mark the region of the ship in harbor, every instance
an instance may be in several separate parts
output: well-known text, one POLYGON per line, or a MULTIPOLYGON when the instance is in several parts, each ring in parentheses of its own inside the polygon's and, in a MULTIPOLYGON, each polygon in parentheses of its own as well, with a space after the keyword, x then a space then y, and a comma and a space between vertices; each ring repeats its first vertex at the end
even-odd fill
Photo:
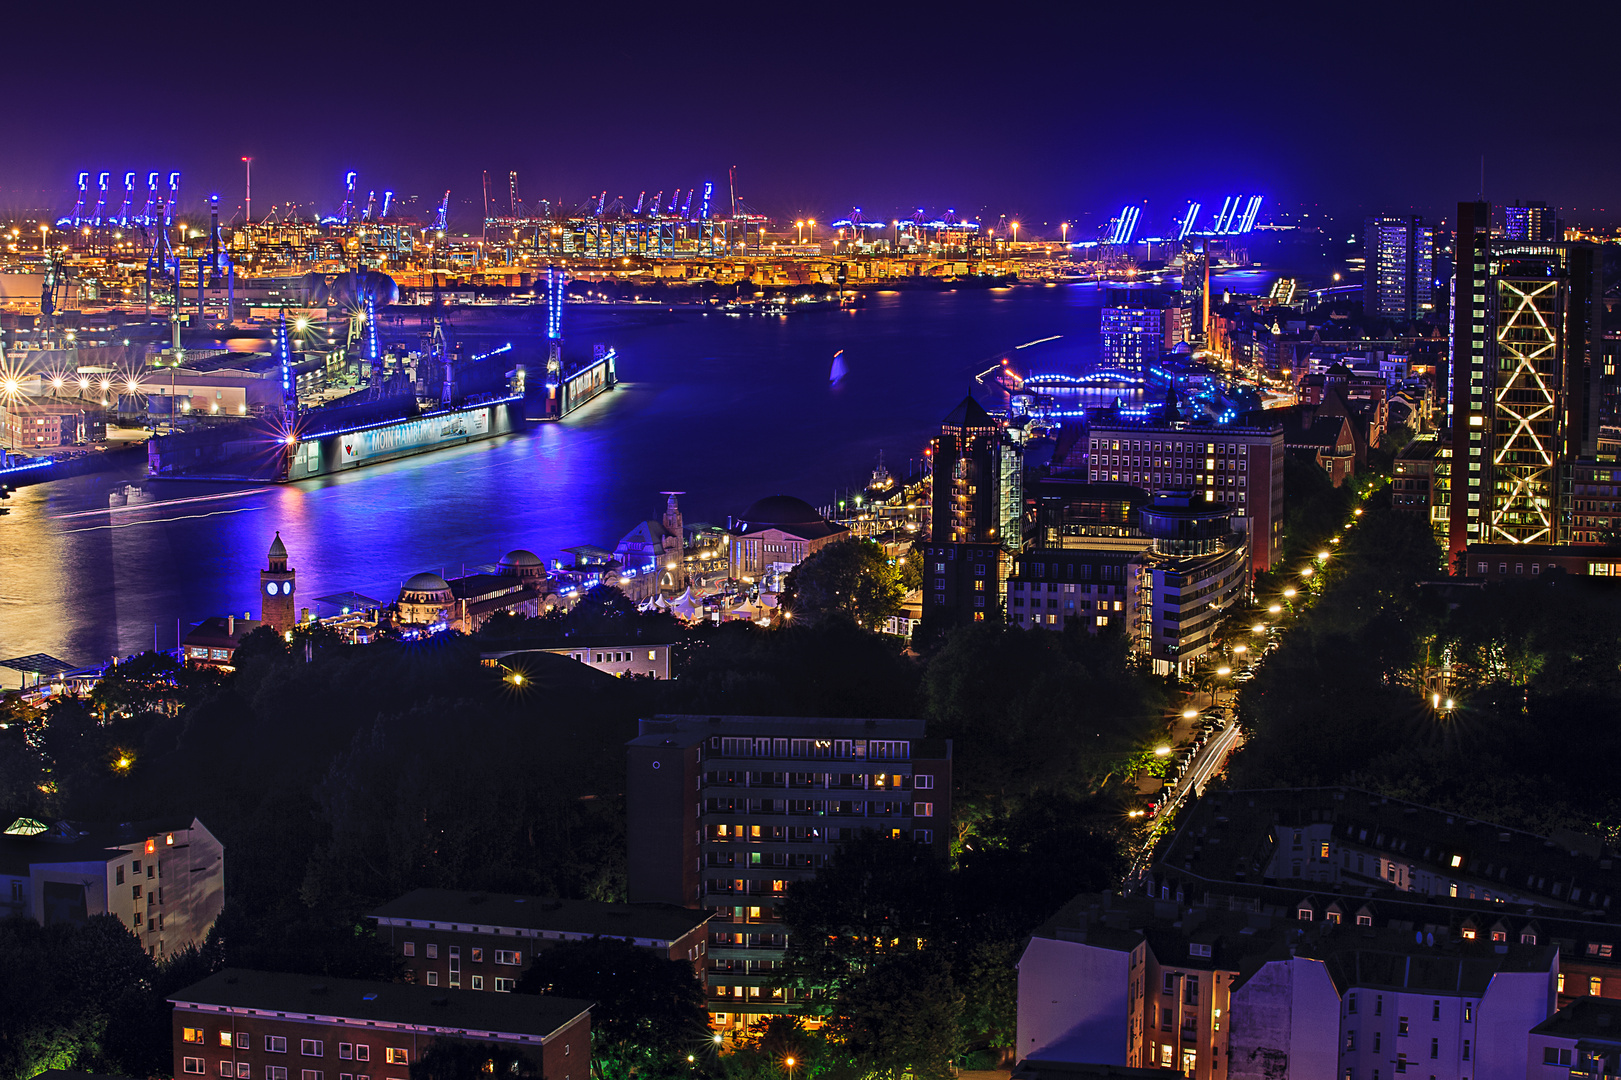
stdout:
MULTIPOLYGON (((148 475, 155 479, 203 479, 284 482, 315 478, 522 431, 532 423, 563 419, 617 384, 616 352, 605 344, 594 345, 589 358, 573 361, 564 352, 561 332, 565 277, 555 270, 548 274, 548 325, 543 379, 532 379, 521 362, 503 373, 506 358, 523 354, 510 344, 464 360, 449 346, 443 313, 436 310, 429 341, 414 371, 390 370, 377 348, 375 334, 360 336, 370 386, 332 404, 301 410, 285 323, 279 327, 276 344, 282 388, 282 409, 255 417, 156 436, 148 442, 148 475), (438 400, 421 392, 437 385, 438 400)), ((375 326, 375 317, 369 309, 361 324, 375 326)))

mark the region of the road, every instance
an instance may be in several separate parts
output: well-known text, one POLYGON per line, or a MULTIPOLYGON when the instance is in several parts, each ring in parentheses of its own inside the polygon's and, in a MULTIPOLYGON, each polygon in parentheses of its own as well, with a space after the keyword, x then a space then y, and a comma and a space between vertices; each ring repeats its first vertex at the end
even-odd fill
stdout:
MULTIPOLYGON (((1211 779, 1221 771, 1230 755, 1242 739, 1241 731, 1228 712, 1224 726, 1191 755, 1188 768, 1173 788, 1168 784, 1162 791, 1167 793, 1155 816, 1155 824, 1171 820, 1187 800, 1200 796, 1211 779)), ((1150 829, 1150 836, 1137 854, 1129 879, 1147 866, 1158 838, 1158 829, 1150 829)))

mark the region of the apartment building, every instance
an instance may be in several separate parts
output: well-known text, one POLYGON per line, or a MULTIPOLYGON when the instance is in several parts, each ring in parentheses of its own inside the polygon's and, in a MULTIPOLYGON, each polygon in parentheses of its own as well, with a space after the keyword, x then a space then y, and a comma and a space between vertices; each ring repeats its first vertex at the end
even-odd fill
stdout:
POLYGON ((1076 470, 1093 482, 1137 485, 1152 495, 1167 491, 1202 492, 1207 502, 1225 504, 1233 511, 1235 525, 1247 535, 1251 571, 1269 571, 1282 556, 1284 433, 1281 425, 1259 426, 1219 425, 1181 421, 1141 422, 1123 417, 1097 419, 1058 467, 1076 470))
POLYGON ((1245 536, 1232 530, 1232 504, 1210 503, 1196 493, 1164 491, 1149 499, 1140 489, 1118 484, 1067 485, 1050 481, 1038 486, 1037 537, 1014 562, 1014 572, 1007 583, 1009 624, 1030 628, 1059 629, 1074 623, 1095 634, 1111 627, 1124 628, 1135 652, 1150 659, 1158 674, 1187 673, 1211 651, 1212 636, 1224 613, 1246 594, 1248 580, 1245 536))
POLYGON ((706 965, 708 912, 671 904, 650 903, 630 904, 443 889, 416 889, 370 912, 380 936, 404 962, 408 979, 421 985, 509 992, 540 951, 558 943, 603 937, 624 941, 689 965, 702 982, 706 965))
POLYGON ((589 1080, 591 1071, 590 1002, 542 995, 484 994, 402 983, 387 983, 227 968, 171 996, 173 1077, 228 1077, 249 1080, 410 1080, 411 1069, 438 1040, 480 1043, 514 1052, 548 1080, 589 1080))
POLYGON ((681 715, 640 721, 638 736, 628 744, 627 793, 629 897, 632 902, 676 904, 710 911, 707 978, 711 1018, 717 1029, 741 1028, 769 1014, 801 1011, 805 1001, 772 986, 788 941, 777 908, 790 882, 808 878, 833 858, 840 844, 870 830, 931 847, 943 857, 948 849, 951 809, 951 742, 928 737, 924 720, 681 715))
POLYGON ((1161 901, 1205 902, 1307 925, 1391 927, 1422 938, 1427 947, 1553 946, 1560 955, 1553 989, 1561 1005, 1587 996, 1621 999, 1621 926, 1610 914, 1621 891, 1614 851, 1605 841, 1564 831, 1543 835, 1347 788, 1232 791, 1210 794, 1190 808, 1170 843, 1135 887, 1161 901))
POLYGON ((1554 946, 1462 940, 1427 941, 1394 919, 1352 923, 1290 918, 1301 913, 1210 902, 1099 894, 1078 897, 1033 935, 1020 960, 1017 1046, 1021 1056, 1173 1070, 1192 1080, 1391 1080, 1411 1074, 1474 1080, 1517 1080, 1524 1075, 1531 1030, 1553 1012, 1559 955, 1554 946))
POLYGON ((112 825, 83 824, 65 821, 47 822, 25 817, 15 820, 0 836, 0 912, 31 918, 43 925, 84 922, 90 915, 113 914, 132 930, 150 954, 159 958, 203 942, 223 905, 223 846, 198 819, 181 817, 112 825))

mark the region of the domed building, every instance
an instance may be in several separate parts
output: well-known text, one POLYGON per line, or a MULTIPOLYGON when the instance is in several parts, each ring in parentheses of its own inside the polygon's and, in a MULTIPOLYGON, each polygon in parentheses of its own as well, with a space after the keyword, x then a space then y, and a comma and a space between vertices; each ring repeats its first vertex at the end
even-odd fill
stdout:
POLYGON ((546 583, 547 573, 543 561, 532 552, 524 549, 516 549, 507 553, 498 563, 499 574, 516 578, 524 584, 540 585, 546 583))
POLYGON ((559 596, 542 560, 530 550, 516 549, 505 554, 493 568, 486 565, 475 572, 448 580, 432 572, 418 573, 403 583, 395 606, 399 625, 416 629, 435 631, 449 629, 472 634, 499 611, 533 618, 560 605, 559 596))
POLYGON ((808 503, 793 496, 778 494, 762 498, 749 507, 742 517, 729 521, 730 549, 730 577, 741 580, 756 581, 780 576, 826 545, 849 536, 849 529, 826 519, 808 503))
POLYGON ((415 627, 431 627, 441 623, 450 625, 456 604, 454 593, 449 583, 440 575, 430 572, 421 572, 403 582, 396 606, 399 623, 415 627))

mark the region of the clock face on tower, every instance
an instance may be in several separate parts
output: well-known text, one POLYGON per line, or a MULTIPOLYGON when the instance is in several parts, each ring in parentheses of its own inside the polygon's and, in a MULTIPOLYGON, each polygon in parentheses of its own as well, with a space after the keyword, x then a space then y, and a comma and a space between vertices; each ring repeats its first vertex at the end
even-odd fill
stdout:
POLYGON ((265 590, 268 595, 273 596, 277 595, 278 589, 278 583, 273 581, 265 583, 265 590))

